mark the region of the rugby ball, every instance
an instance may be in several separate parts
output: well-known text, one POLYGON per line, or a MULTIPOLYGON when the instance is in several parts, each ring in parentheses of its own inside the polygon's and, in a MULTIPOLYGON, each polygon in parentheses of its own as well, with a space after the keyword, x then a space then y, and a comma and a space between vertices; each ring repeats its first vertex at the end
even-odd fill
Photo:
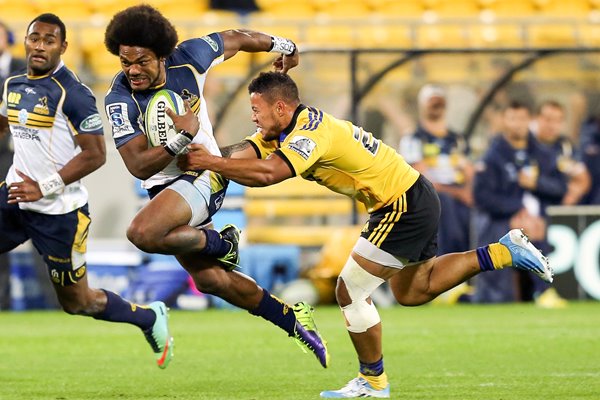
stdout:
POLYGON ((145 131, 149 145, 153 147, 158 146, 162 146, 172 137, 178 133, 171 118, 167 115, 166 110, 168 108, 172 109, 175 113, 181 115, 185 113, 185 109, 183 99, 176 93, 167 89, 162 89, 154 94, 148 103, 144 116, 145 131))

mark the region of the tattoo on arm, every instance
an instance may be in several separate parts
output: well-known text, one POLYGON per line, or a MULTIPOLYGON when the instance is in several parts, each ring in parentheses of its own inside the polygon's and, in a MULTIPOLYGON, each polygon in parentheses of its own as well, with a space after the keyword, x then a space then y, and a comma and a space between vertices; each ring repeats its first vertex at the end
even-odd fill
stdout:
POLYGON ((220 149, 223 158, 229 158, 233 153, 244 150, 249 147, 251 146, 249 142, 244 140, 244 141, 231 145, 221 148, 220 149))

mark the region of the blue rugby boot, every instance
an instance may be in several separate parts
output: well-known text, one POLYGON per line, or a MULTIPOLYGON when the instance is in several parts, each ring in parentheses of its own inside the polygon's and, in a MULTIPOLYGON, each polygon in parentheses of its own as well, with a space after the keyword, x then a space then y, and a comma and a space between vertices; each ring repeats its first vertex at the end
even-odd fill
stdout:
POLYGON ((348 382, 345 386, 338 390, 324 391, 319 394, 323 398, 363 398, 367 397, 378 398, 390 398, 390 384, 388 383, 383 389, 377 390, 370 385, 368 381, 360 375, 348 382))
POLYGON ((241 230, 238 229, 234 224, 228 224, 219 232, 223 239, 231 244, 231 247, 228 253, 222 257, 218 258, 218 261, 223 265, 226 270, 231 271, 239 267, 240 260, 239 249, 239 242, 241 230))
POLYGON ((553 272, 546 257, 531 243, 526 235, 519 229, 513 229, 500 239, 499 243, 505 246, 511 254, 513 267, 523 270, 533 272, 543 280, 550 283, 553 281, 553 272))
POLYGON ((168 310, 166 306, 163 302, 157 301, 149 304, 148 307, 156 313, 156 319, 152 328, 148 329, 143 332, 155 355, 157 364, 159 368, 164 369, 168 366, 173 356, 173 345, 174 341, 172 336, 170 335, 168 325, 168 310))
POLYGON ((322 339, 317 329, 313 316, 314 308, 305 302, 300 302, 294 305, 292 309, 296 317, 296 321, 294 338, 297 344, 301 347, 304 352, 311 351, 317 358, 321 365, 325 368, 327 368, 329 364, 330 356, 326 345, 326 341, 322 339))

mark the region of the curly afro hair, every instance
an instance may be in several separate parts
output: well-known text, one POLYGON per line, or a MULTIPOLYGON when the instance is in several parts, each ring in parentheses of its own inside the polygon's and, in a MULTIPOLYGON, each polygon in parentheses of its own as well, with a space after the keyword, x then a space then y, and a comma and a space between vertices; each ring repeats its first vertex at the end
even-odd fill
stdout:
POLYGON ((109 52, 118 56, 120 45, 143 47, 152 50, 159 58, 169 56, 174 50, 178 42, 178 36, 175 27, 157 9, 145 4, 130 7, 114 15, 106 29, 104 43, 109 52))

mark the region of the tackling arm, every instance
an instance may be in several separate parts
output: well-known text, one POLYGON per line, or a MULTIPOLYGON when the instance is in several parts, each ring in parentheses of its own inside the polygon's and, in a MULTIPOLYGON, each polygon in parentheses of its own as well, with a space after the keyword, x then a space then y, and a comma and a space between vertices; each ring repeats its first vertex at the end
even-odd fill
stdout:
POLYGON ((267 186, 278 183, 295 175, 287 163, 280 157, 275 154, 271 155, 264 160, 256 158, 256 154, 249 144, 242 149, 230 154, 230 158, 219 157, 211 154, 202 146, 197 144, 192 144, 188 146, 189 152, 185 157, 184 165, 186 169, 199 170, 210 170, 219 174, 224 177, 246 186, 267 186))

